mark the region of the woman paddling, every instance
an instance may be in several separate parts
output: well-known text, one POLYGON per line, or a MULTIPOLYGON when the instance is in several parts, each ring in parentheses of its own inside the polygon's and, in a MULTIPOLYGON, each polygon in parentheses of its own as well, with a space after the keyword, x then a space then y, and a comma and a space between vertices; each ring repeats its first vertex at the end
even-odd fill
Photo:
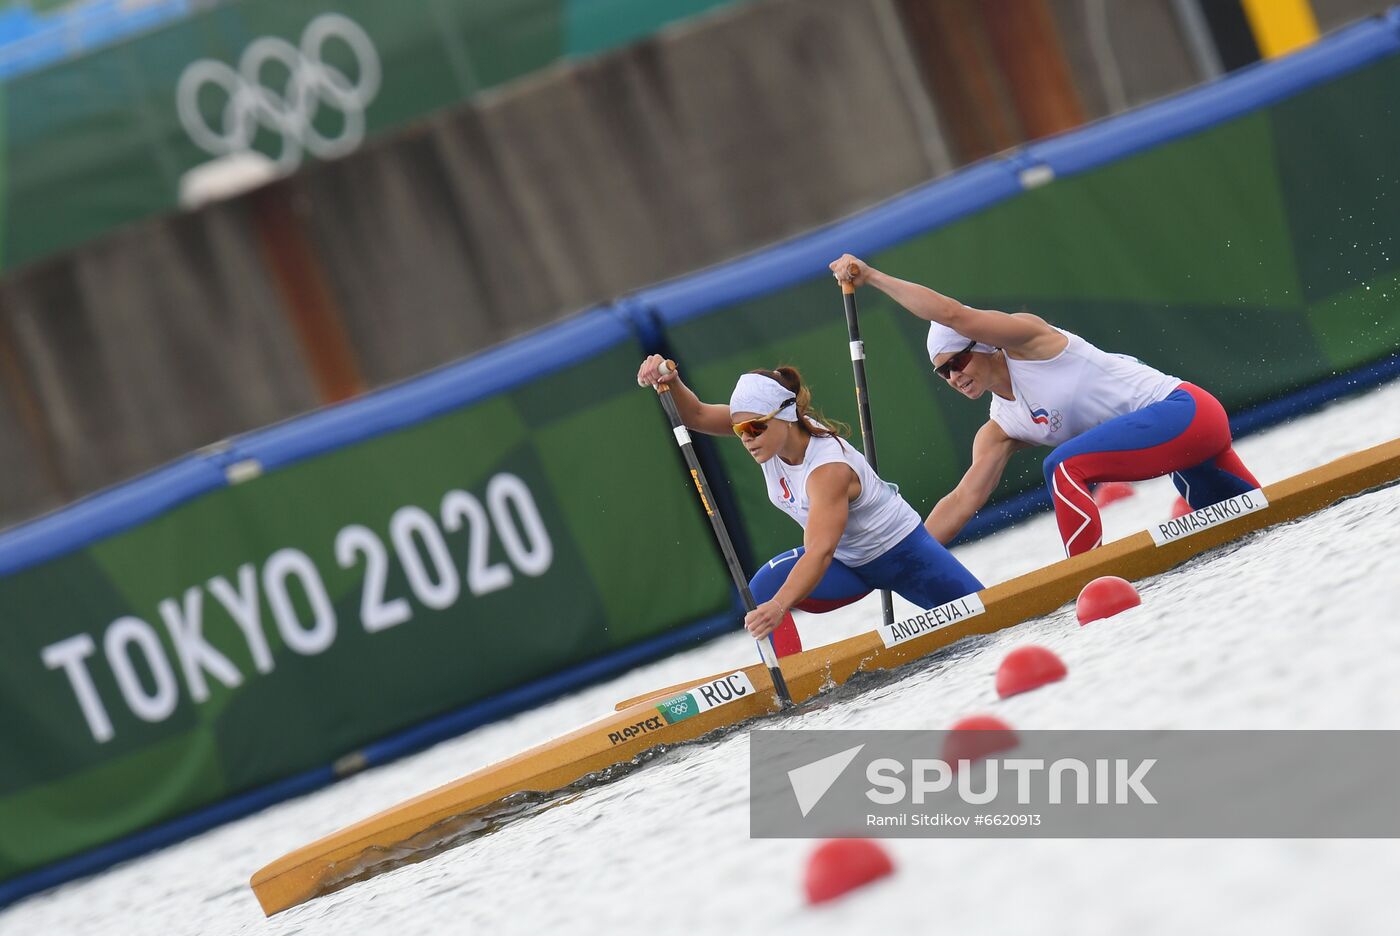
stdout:
POLYGON ((769 499, 804 528, 804 545, 775 557, 760 568, 749 583, 757 606, 745 619, 745 628, 757 639, 773 634, 774 649, 780 658, 803 649, 790 611, 794 608, 819 613, 848 605, 875 590, 892 590, 923 610, 981 590, 981 583, 927 533, 916 511, 872 470, 862 454, 839 436, 844 427, 826 420, 810 408, 810 392, 794 367, 754 371, 739 377, 728 405, 703 403, 674 373, 660 374, 661 356, 653 355, 642 362, 637 379, 646 384, 667 383, 687 428, 713 435, 736 434, 763 471, 769 499))
POLYGON ((926 287, 886 275, 847 253, 829 265, 838 280, 878 288, 916 316, 931 322, 927 348, 936 373, 957 391, 974 400, 991 390, 990 417, 973 438, 972 463, 955 489, 937 503, 924 524, 937 541, 947 544, 990 497, 1013 451, 1033 444, 1054 447, 1044 462, 1044 474, 1067 555, 1078 555, 1102 543, 1101 519, 1088 487, 1102 481, 1138 481, 1170 474, 1177 489, 1195 510, 1259 487, 1258 482, 1234 452, 1227 416, 1221 404, 1204 389, 1165 374, 1129 356, 1104 352, 1085 340, 1034 315, 974 309, 926 287))

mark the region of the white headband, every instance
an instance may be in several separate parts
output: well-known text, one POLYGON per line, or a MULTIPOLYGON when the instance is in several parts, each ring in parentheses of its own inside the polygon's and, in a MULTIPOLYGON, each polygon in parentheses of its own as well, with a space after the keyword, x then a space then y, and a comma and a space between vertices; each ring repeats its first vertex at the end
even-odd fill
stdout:
MULTIPOLYGON (((945 325, 931 321, 927 343, 929 357, 932 362, 939 354, 960 352, 966 348, 971 340, 945 325)), ((970 350, 982 353, 992 353, 997 349, 982 342, 975 342, 970 350)))
POLYGON ((773 378, 755 374, 746 373, 739 378, 730 399, 729 408, 731 413, 747 412, 762 415, 773 414, 772 418, 796 423, 795 394, 773 378))

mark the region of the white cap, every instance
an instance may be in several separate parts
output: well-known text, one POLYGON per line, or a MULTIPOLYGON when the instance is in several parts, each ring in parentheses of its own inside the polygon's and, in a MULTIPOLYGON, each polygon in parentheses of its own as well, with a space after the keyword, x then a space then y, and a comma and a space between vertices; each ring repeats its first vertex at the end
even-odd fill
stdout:
MULTIPOLYGON (((931 322, 927 344, 929 357, 931 362, 940 354, 960 352, 966 348, 972 340, 949 327, 937 322, 931 322)), ((997 349, 982 342, 975 342, 970 350, 981 353, 992 353, 997 349)))
POLYGON ((773 414, 772 418, 796 423, 795 393, 773 378, 757 374, 746 373, 739 378, 730 399, 729 408, 731 413, 746 412, 762 415, 773 414))

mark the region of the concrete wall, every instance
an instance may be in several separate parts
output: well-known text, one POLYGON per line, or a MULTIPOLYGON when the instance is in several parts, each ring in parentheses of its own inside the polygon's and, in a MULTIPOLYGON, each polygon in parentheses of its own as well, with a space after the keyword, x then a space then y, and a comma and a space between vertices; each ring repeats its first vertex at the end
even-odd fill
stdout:
POLYGON ((297 343, 267 279, 241 203, 235 202, 201 212, 137 226, 62 258, 23 271, 0 282, 0 336, 14 365, 2 412, 20 413, 31 406, 43 424, 40 428, 3 424, 0 462, 7 472, 0 488, 0 518, 19 519, 137 473, 235 432, 270 422, 316 405, 297 343))
MULTIPOLYGON (((691 21, 608 56, 540 73, 257 192, 201 211, 137 225, 58 259, 8 275, 0 292, 0 526, 18 521, 210 443, 357 391, 399 380, 642 286, 709 265, 848 214, 953 169, 920 51, 906 27, 907 0, 764 0, 691 21), (313 314, 307 314, 305 282, 314 282, 313 314)), ((1191 86, 1200 79, 1171 0, 1049 0, 1075 90, 1090 119, 1191 86)), ((1350 0, 1316 0, 1323 25, 1382 5, 1350 0)))
POLYGON ((952 168, 922 137, 918 111, 932 114, 916 73, 899 74, 885 21, 888 0, 784 0, 747 7, 666 34, 612 56, 525 82, 461 110, 440 115, 409 135, 305 175, 296 187, 307 203, 311 236, 323 258, 366 377, 372 384, 398 379, 654 281, 680 274, 835 219, 952 168))
POLYGON ((133 226, 65 256, 10 274, 0 287, 0 525, 15 522, 222 438, 310 409, 326 398, 309 373, 325 342, 295 315, 296 294, 267 261, 268 217, 258 199, 287 199, 276 223, 299 226, 290 241, 310 244, 314 276, 325 281, 359 375, 368 387, 402 379, 638 287, 700 267, 836 218, 953 168, 937 147, 937 127, 888 0, 770 0, 698 20, 607 57, 536 76, 264 190, 202 211, 133 226))
POLYGON ((1325 33, 1362 18, 1382 13, 1394 5, 1394 0, 1310 0, 1321 32, 1325 33))
POLYGON ((1205 78, 1190 54, 1188 41, 1172 0, 1051 0, 1064 48, 1087 115, 1092 119, 1155 100, 1195 85, 1205 78))

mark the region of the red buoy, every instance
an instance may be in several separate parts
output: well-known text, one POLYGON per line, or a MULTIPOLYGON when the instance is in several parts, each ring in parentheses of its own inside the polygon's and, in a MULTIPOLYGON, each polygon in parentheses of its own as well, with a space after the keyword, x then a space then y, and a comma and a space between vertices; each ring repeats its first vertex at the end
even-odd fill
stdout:
POLYGON ((1116 481, 1109 481, 1097 485, 1093 491, 1093 499, 1096 505, 1101 508, 1135 494, 1135 490, 1131 483, 1116 481))
POLYGON ((1016 648, 1004 658, 997 672, 996 687, 999 696, 1003 698, 1036 689, 1044 685, 1064 678, 1068 672, 1065 664, 1054 652, 1039 646, 1029 645, 1016 648))
POLYGON ((1178 496, 1173 504, 1171 512, 1171 518, 1176 519, 1184 515, 1193 511, 1193 509, 1187 501, 1182 497, 1178 496))
POLYGON ((941 758, 955 770, 959 760, 974 761, 999 752, 1015 748, 1019 742, 1017 735, 1003 720, 991 715, 978 715, 964 718, 954 724, 945 740, 941 758))
POLYGON ((1117 576, 1104 576, 1094 579, 1083 587, 1076 601, 1076 614, 1081 625, 1097 620, 1110 617, 1141 604, 1140 595, 1131 583, 1117 576))
POLYGON ((892 873, 894 865, 885 850, 878 843, 864 839, 832 839, 824 842, 810 855, 806 869, 805 884, 806 897, 811 905, 838 898, 848 892, 892 873))

